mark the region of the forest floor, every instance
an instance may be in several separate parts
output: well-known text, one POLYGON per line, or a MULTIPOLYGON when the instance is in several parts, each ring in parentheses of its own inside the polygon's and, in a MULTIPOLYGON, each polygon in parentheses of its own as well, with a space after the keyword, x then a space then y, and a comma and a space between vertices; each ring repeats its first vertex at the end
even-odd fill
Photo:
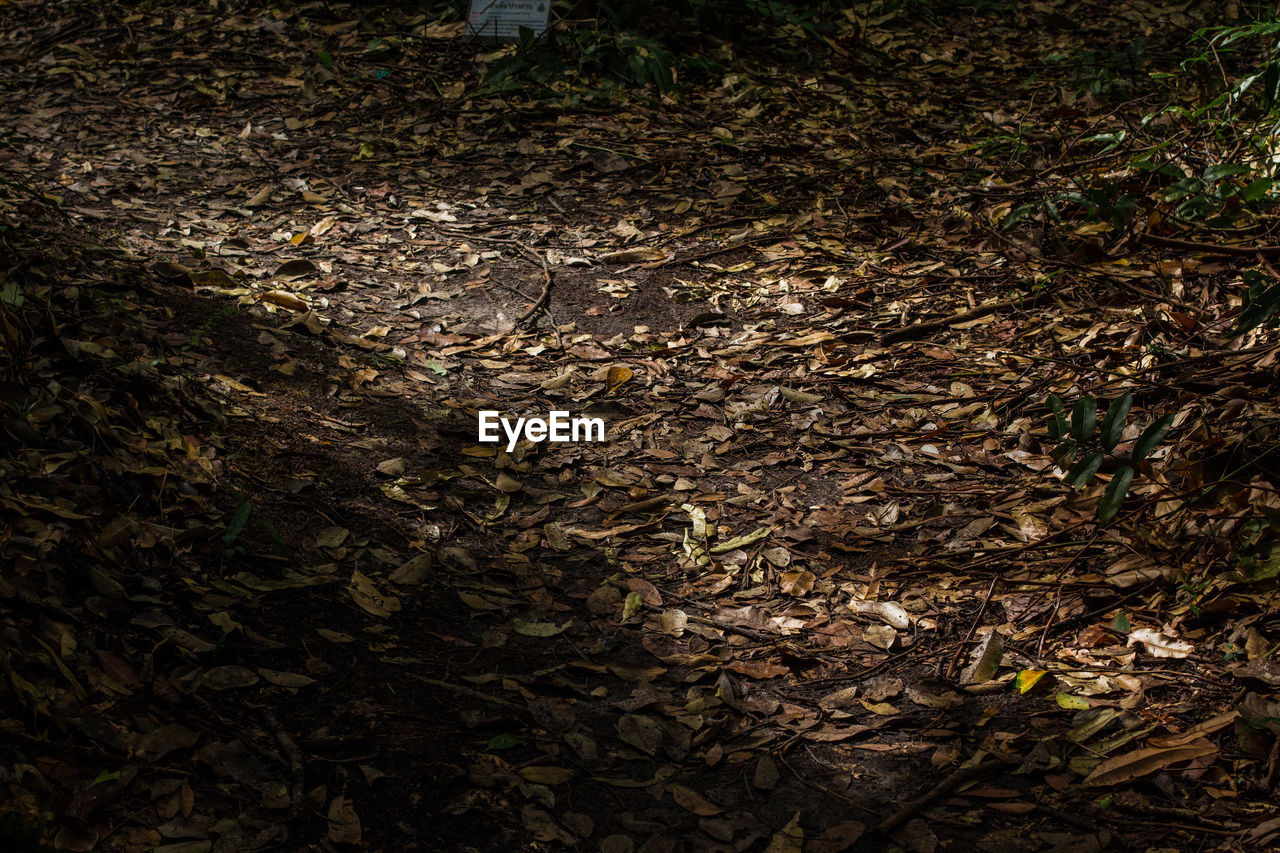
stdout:
POLYGON ((1280 845, 1276 581, 1241 568, 1240 529, 1276 512, 1274 477, 1248 451, 1273 440, 1276 344, 1266 334, 1229 337, 1245 268, 1270 269, 1265 214, 1224 235, 1184 228, 1147 185, 1137 227, 1065 200, 1055 223, 1042 204, 1068 191, 1087 192, 1134 154, 1103 139, 1161 106, 1140 84, 1150 71, 1174 71, 1204 13, 1180 4, 992 3, 993 11, 885 15, 838 40, 821 66, 795 72, 759 67, 670 95, 564 87, 562 100, 480 91, 477 54, 460 28, 330 3, 263 9, 247 4, 14 3, 0 8, 0 210, 4 223, 0 280, 0 821, 13 849, 194 852, 266 850, 909 851, 1261 850, 1280 845), (1117 398, 1128 391, 1134 407, 1116 452, 1078 492, 1055 471, 1046 399, 1117 398), (558 410, 607 422, 606 441, 480 443, 480 410, 533 418, 558 410), (1100 525, 1095 512, 1144 426, 1172 414, 1172 432, 1142 464, 1115 519, 1100 525))

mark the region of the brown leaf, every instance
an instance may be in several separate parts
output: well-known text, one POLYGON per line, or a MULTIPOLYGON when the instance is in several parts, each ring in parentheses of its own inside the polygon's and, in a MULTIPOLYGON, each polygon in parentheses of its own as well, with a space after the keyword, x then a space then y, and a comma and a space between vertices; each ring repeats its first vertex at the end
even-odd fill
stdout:
POLYGON ((650 755, 654 755, 661 746, 663 741, 663 731, 658 722, 649 717, 641 715, 624 715, 618 721, 616 725, 619 738, 625 742, 650 755))
POLYGON ((723 810, 698 792, 685 786, 677 784, 668 784, 667 789, 671 794, 676 803, 688 811, 696 815, 707 817, 720 814, 723 810))
POLYGON ((398 598, 392 595, 383 595, 374 584, 372 580, 356 569, 353 573, 347 590, 352 599, 365 611, 378 618, 387 618, 394 612, 399 611, 401 606, 398 598))
POLYGON ((725 668, 754 679, 767 679, 774 678, 789 674, 791 670, 783 665, 765 661, 734 661, 725 665, 725 668))
POLYGON ((425 581, 430 571, 432 564, 432 559, 430 553, 420 553, 409 559, 394 571, 389 578, 392 582, 401 585, 419 585, 425 581))
POLYGON ((806 595, 813 589, 816 579, 815 575, 811 572, 806 570, 785 572, 780 576, 780 584, 783 592, 794 597, 800 597, 806 595))
POLYGON ((1083 784, 1089 786, 1100 786, 1122 784, 1147 775, 1176 763, 1216 753, 1219 748, 1205 740, 1190 744, 1168 748, 1152 747, 1135 750, 1109 759, 1101 763, 1083 780, 1083 784))
POLYGON ((563 767, 544 765, 535 765, 522 768, 518 771, 521 777, 530 782, 550 786, 564 783, 573 778, 575 774, 573 770, 563 767))
POLYGON ((328 827, 328 838, 335 843, 360 844, 362 837, 362 829, 360 820, 350 800, 344 797, 340 796, 334 798, 330 803, 327 815, 328 827))
POLYGON ((865 825, 856 821, 843 821, 830 827, 812 839, 806 848, 806 853, 841 853, 852 848, 865 831, 865 825))

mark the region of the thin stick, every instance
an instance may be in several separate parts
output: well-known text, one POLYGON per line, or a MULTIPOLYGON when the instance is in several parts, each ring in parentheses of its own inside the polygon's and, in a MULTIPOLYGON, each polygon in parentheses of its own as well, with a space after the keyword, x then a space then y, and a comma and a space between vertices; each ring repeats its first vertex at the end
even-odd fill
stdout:
POLYGON ((543 309, 550 296, 554 281, 552 273, 544 255, 523 244, 518 244, 521 250, 532 259, 536 259, 542 266, 544 277, 544 283, 541 291, 536 300, 528 308, 520 318, 516 320, 513 330, 519 328, 543 309))
POLYGON ((454 684, 441 680, 410 673, 409 677, 427 684, 464 696, 498 705, 515 711, 524 712, 526 709, 514 702, 463 686, 454 684))
POLYGON ((986 760, 987 754, 980 749, 969 761, 962 765, 931 789, 919 797, 905 804, 879 825, 878 829, 882 832, 887 833, 892 831, 916 813, 934 801, 948 795, 964 782, 979 775, 999 762, 986 760))
POLYGON ((972 641, 983 617, 987 610, 996 585, 1002 578, 996 574, 992 579, 986 594, 978 611, 963 642, 957 649, 944 674, 944 679, 950 681, 955 668, 958 664, 968 643, 972 641))
POLYGON ((1145 233, 1140 236, 1142 240, 1151 244, 1164 247, 1211 254, 1252 257, 1256 255, 1273 256, 1280 255, 1280 246, 1243 246, 1202 243, 1174 238, 1164 237, 1145 233))
POLYGON ((968 311, 941 319, 923 322, 890 330, 881 337, 881 344, 888 344, 899 341, 916 339, 927 336, 931 332, 942 330, 954 324, 966 322, 1008 309, 1029 308, 1050 300, 1053 294, 1045 292, 1024 297, 987 303, 976 307, 968 311))

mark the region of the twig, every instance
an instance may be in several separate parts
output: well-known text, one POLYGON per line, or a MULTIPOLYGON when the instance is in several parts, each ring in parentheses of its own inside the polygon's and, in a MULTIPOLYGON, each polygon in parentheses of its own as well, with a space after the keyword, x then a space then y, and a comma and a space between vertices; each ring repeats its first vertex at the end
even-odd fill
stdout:
POLYGON ((968 311, 941 319, 923 322, 890 330, 881 337, 881 344, 889 344, 899 341, 916 339, 958 323, 966 322, 1008 309, 1029 308, 1048 301, 1053 294, 1045 292, 1020 298, 1004 300, 983 304, 968 311))
POLYGON ((542 266, 544 277, 544 283, 541 291, 537 298, 528 308, 520 318, 516 320, 513 329, 518 329, 539 312, 549 300, 554 281, 552 273, 544 255, 521 243, 519 247, 524 253, 532 259, 536 259, 542 266))
POLYGON ((996 574, 992 579, 986 594, 978 611, 963 642, 957 649, 944 674, 944 679, 950 681, 953 673, 960 660, 967 645, 971 642, 988 607, 993 593, 998 583, 1002 578, 996 574))
POLYGON ((803 774, 797 771, 783 756, 779 754, 778 759, 783 765, 800 783, 817 791, 840 801, 847 805, 871 813, 875 813, 872 808, 813 780, 808 778, 808 774, 803 774))
POLYGON ((440 680, 410 673, 409 677, 422 682, 460 695, 494 704, 519 712, 526 710, 518 704, 502 698, 493 696, 474 689, 440 680))
POLYGON ((917 812, 934 801, 947 795, 953 791, 961 784, 995 766, 999 762, 992 760, 987 762, 987 754, 980 749, 973 757, 920 797, 906 803, 879 825, 878 829, 884 833, 891 832, 917 812))
POLYGON ((1280 255, 1280 246, 1260 246, 1256 247, 1200 243, 1193 241, 1164 237, 1145 233, 1139 236, 1144 241, 1158 246, 1210 254, 1251 257, 1256 255, 1273 256, 1280 255))

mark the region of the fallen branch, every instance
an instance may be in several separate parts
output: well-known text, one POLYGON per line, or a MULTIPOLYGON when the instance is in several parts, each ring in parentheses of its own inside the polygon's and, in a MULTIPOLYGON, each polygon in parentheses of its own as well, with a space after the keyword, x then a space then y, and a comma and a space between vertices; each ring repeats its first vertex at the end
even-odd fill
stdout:
POLYGON ((881 832, 888 833, 895 829, 916 813, 934 801, 943 798, 955 790, 962 783, 979 775, 1000 762, 993 760, 987 760, 987 754, 980 749, 970 760, 963 764, 923 795, 905 804, 880 824, 878 828, 881 832))
POLYGON ((1223 255, 1252 257, 1257 255, 1270 256, 1280 255, 1280 246, 1261 246, 1253 247, 1202 243, 1174 238, 1164 237, 1145 233, 1139 236, 1143 241, 1159 246, 1189 251, 1223 255))
POLYGON ((1047 301, 1052 297, 1051 293, 1044 292, 1029 296, 987 303, 978 306, 968 311, 941 319, 923 322, 890 330, 881 337, 881 343, 885 345, 899 341, 916 339, 946 328, 952 325, 977 319, 1009 309, 1030 308, 1047 301))
POLYGON ((431 678, 410 673, 411 678, 435 687, 446 690, 455 694, 497 705, 518 712, 524 712, 526 709, 518 704, 505 699, 487 694, 477 690, 438 679, 431 678))

